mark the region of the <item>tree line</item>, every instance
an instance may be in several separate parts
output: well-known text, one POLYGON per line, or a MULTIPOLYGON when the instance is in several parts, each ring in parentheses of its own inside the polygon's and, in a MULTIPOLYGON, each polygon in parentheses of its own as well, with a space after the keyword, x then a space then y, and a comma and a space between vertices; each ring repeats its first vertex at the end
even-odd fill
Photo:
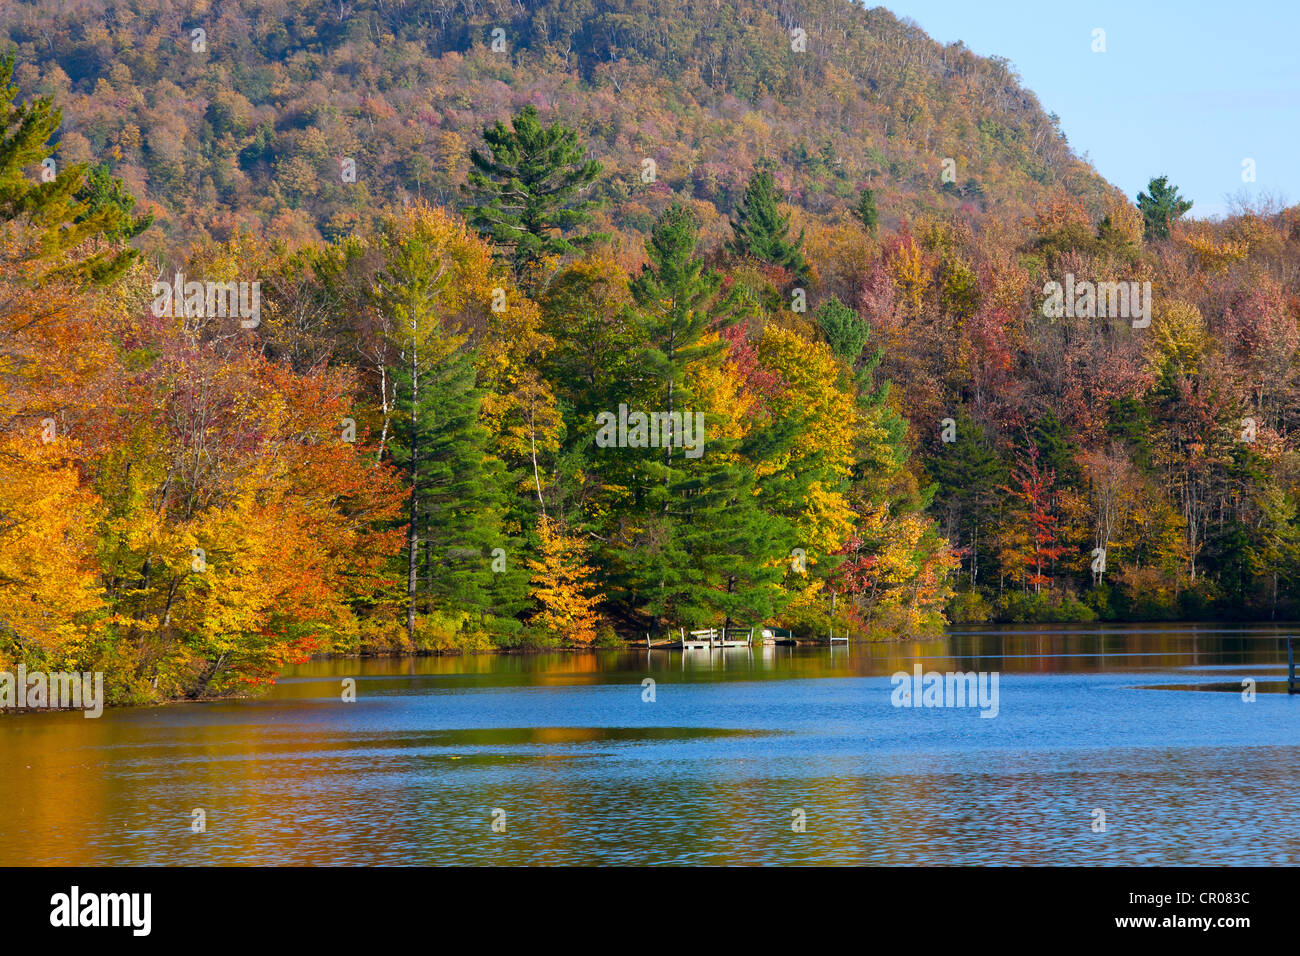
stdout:
POLYGON ((130 246, 148 225, 121 181, 77 162, 45 176, 61 114, 47 96, 20 103, 4 62, 0 115, 0 665, 105 671, 117 702, 216 694, 271 680, 285 664, 319 651, 434 651, 611 643, 671 626, 776 624, 809 636, 835 630, 886 638, 934 633, 948 620, 1066 620, 1285 615, 1293 609, 1300 564, 1291 427, 1296 411, 1296 210, 1243 211, 1222 224, 1184 220, 1189 204, 1162 178, 1131 203, 1113 195, 1101 216, 1063 189, 1022 222, 961 213, 924 215, 887 229, 870 186, 814 230, 788 203, 786 170, 772 161, 754 167, 723 231, 709 217, 710 203, 664 194, 644 230, 600 225, 596 186, 606 174, 575 129, 529 106, 483 130, 454 209, 415 201, 387 206, 375 227, 323 242, 279 242, 244 233, 195 243, 163 267, 130 246), (1076 314, 1045 316, 1041 289, 1068 274, 1089 281, 1149 281, 1157 291, 1150 328, 1076 314), (215 282, 258 281, 263 305, 257 326, 201 308, 154 314, 151 283, 175 271, 215 282))

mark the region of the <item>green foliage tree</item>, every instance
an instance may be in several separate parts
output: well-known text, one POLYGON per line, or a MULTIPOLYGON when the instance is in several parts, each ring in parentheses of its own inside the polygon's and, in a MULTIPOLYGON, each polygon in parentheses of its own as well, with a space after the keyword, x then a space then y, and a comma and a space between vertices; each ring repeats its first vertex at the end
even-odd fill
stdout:
POLYGON ((507 480, 504 465, 488 452, 489 432, 478 422, 482 393, 476 386, 472 353, 456 348, 429 366, 419 388, 412 388, 411 368, 403 363, 392 369, 398 398, 391 446, 393 461, 411 476, 412 500, 419 537, 416 593, 423 596, 425 610, 467 611, 477 619, 492 619, 495 626, 523 607, 528 593, 522 545, 507 538, 503 526, 507 480))
POLYGON ((96 217, 106 210, 116 210, 117 214, 106 217, 108 221, 117 220, 114 224, 107 226, 103 234, 106 238, 126 242, 138 236, 154 222, 152 213, 136 218, 131 215, 137 201, 126 189, 122 181, 112 176, 106 163, 88 167, 84 181, 75 198, 86 206, 86 211, 78 217, 78 222, 96 217))
POLYGON ((1193 202, 1183 198, 1179 195, 1177 187, 1169 184, 1166 175, 1149 180, 1148 192, 1138 192, 1137 205, 1144 219, 1144 239, 1168 239, 1173 223, 1192 208, 1193 202))
POLYGON ((93 238, 124 239, 135 235, 150 223, 130 220, 128 212, 133 203, 115 180, 111 183, 105 172, 86 185, 86 164, 71 164, 59 171, 53 157, 58 144, 50 142, 62 123, 62 113, 47 96, 17 103, 18 87, 11 82, 15 60, 12 54, 0 59, 0 221, 22 220, 35 230, 44 266, 40 275, 106 284, 123 275, 139 253, 113 242, 72 257, 70 262, 58 261, 93 238), (113 200, 104 199, 106 189, 113 200))
POLYGON ((542 126, 535 106, 527 105, 515 116, 509 128, 500 121, 482 133, 489 152, 472 150, 468 189, 476 202, 467 210, 467 220, 507 254, 520 279, 533 286, 538 282, 535 271, 546 258, 573 252, 602 238, 599 233, 577 234, 573 231, 589 223, 593 199, 578 201, 578 196, 593 184, 602 170, 599 162, 587 159, 576 131, 559 123, 542 126))
POLYGON ((780 211, 779 204, 782 199, 771 171, 763 168, 751 177, 741 202, 732 221, 733 236, 728 248, 735 254, 786 268, 799 281, 808 277, 807 263, 801 251, 804 234, 792 241, 789 234, 790 213, 780 211))
MULTIPOLYGON (((788 550, 788 523, 761 508, 755 490, 754 450, 709 434, 705 425, 707 449, 694 456, 676 452, 670 439, 662 449, 620 450, 626 477, 636 487, 627 511, 635 530, 621 537, 609 555, 616 570, 614 588, 654 619, 719 623, 762 622, 780 601, 781 567, 772 558, 788 550)), ((726 346, 724 341, 703 342, 706 333, 724 328, 738 319, 737 297, 722 291, 722 279, 697 253, 698 225, 688 209, 675 203, 659 218, 647 246, 649 261, 631 285, 633 333, 638 341, 622 387, 652 410, 703 415, 687 382, 687 367, 717 355, 726 346)))
POLYGON ((712 623, 720 619, 723 626, 762 624, 782 607, 785 595, 781 587, 785 564, 780 560, 794 545, 791 522, 763 507, 756 493, 755 463, 760 460, 755 442, 746 446, 713 437, 700 460, 683 462, 680 478, 664 493, 669 506, 665 518, 676 533, 688 562, 678 576, 676 593, 661 588, 651 603, 661 613, 678 613, 686 620, 712 623))
POLYGON ((873 190, 867 186, 860 191, 858 199, 852 211, 853 216, 863 225, 869 235, 875 236, 879 223, 879 215, 873 190))
MULTIPOLYGON (((696 255, 698 224, 689 210, 679 203, 671 206, 660 218, 649 239, 647 254, 650 260, 630 286, 636 309, 633 319, 643 343, 636 354, 641 374, 652 384, 651 395, 670 416, 693 398, 685 382, 686 366, 717 353, 726 346, 721 340, 702 344, 701 339, 708 330, 720 330, 739 318, 736 296, 721 291, 723 275, 707 268, 704 259, 696 255)), ((665 465, 671 468, 674 448, 670 442, 665 452, 665 465)))
POLYGON ((1055 474, 1058 483, 1073 486, 1081 484, 1081 472, 1076 459, 1079 449, 1068 428, 1053 409, 1047 409, 1035 422, 1031 431, 1031 439, 1039 451, 1038 459, 1042 466, 1055 474))
POLYGON ((956 431, 956 441, 939 445, 927 464, 937 486, 934 502, 945 518, 956 545, 965 550, 964 560, 971 587, 978 586, 982 557, 992 551, 987 533, 995 521, 994 511, 1001 497, 1000 490, 1008 481, 1007 468, 983 431, 963 407, 953 415, 956 431))
POLYGON ((815 310, 814 317, 827 343, 835 355, 843 360, 851 367, 857 362, 870 336, 869 328, 856 311, 848 307, 837 296, 833 296, 815 310))
POLYGON ((393 462, 406 474, 409 485, 405 540, 406 626, 414 642, 417 609, 422 597, 425 610, 450 609, 480 616, 506 615, 522 606, 527 594, 527 575, 519 554, 512 563, 502 526, 506 481, 504 465, 488 453, 490 434, 479 422, 482 393, 477 387, 473 358, 462 337, 448 333, 441 324, 438 306, 451 275, 432 254, 423 237, 415 234, 397 243, 376 280, 376 303, 392 317, 398 349, 389 373, 393 382, 393 433, 389 447, 393 462), (505 570, 493 570, 493 549, 506 551, 505 570))

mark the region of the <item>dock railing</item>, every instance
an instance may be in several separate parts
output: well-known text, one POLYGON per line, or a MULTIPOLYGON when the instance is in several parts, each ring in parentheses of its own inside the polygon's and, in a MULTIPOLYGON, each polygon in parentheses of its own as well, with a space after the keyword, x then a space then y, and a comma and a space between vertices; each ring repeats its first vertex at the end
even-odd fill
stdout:
POLYGON ((649 632, 645 632, 646 646, 648 650, 657 647, 678 647, 695 649, 752 646, 754 633, 754 627, 711 627, 693 630, 688 633, 684 628, 678 627, 678 636, 674 638, 671 633, 664 639, 656 641, 649 632))

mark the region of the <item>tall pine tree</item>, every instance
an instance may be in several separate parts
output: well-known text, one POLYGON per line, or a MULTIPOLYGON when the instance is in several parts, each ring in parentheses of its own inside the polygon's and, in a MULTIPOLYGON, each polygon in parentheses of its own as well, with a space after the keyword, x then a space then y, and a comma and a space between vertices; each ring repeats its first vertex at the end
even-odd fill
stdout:
POLYGON ((62 277, 105 284, 124 274, 139 253, 115 241, 68 262, 60 261, 63 255, 96 236, 119 240, 129 238, 146 228, 151 220, 133 220, 128 213, 134 202, 124 191, 120 183, 101 171, 90 184, 86 185, 87 164, 72 164, 60 169, 53 157, 57 144, 49 142, 62 124, 62 113, 47 97, 21 103, 15 102, 19 89, 11 82, 14 66, 14 56, 0 57, 0 222, 24 220, 39 238, 38 253, 42 263, 29 274, 39 277, 62 277), (28 171, 33 168, 43 171, 35 182, 28 171))
POLYGON ((1192 201, 1184 199, 1180 194, 1176 186, 1169 184, 1166 175, 1150 179, 1148 186, 1149 192, 1138 192, 1137 204, 1144 220, 1144 238, 1149 241, 1153 239, 1162 240, 1169 237, 1172 224, 1193 207, 1192 201))
POLYGON ((463 337, 443 327, 440 309, 452 272, 428 237, 415 230, 394 244, 376 282, 378 305, 390 315, 397 359, 389 371, 394 387, 393 434, 389 447, 394 463, 405 472, 410 485, 406 519, 405 565, 407 630, 414 642, 417 609, 468 611, 472 616, 507 615, 521 608, 527 592, 521 549, 510 546, 502 529, 505 484, 504 465, 488 453, 489 433, 479 422, 482 393, 475 385, 476 371, 463 337))
POLYGON ((859 194, 859 198, 852 211, 853 216, 858 219, 866 230, 868 234, 874 236, 877 231, 879 223, 879 215, 873 190, 868 187, 864 187, 859 194))
MULTIPOLYGON (((644 343, 637 354, 640 371, 651 384, 649 397, 671 416, 687 406, 694 397, 685 382, 687 365, 720 352, 726 345, 720 338, 705 344, 701 340, 708 330, 718 331, 738 320, 737 301, 733 295, 721 293, 723 275, 706 267, 703 259, 695 254, 699 227, 691 212, 680 204, 674 204, 662 215, 651 235, 647 250, 650 261, 630 287, 637 310, 633 319, 644 343)), ((672 469, 674 441, 668 441, 663 453, 665 467, 672 469)))
MULTIPOLYGON (((775 558, 788 548, 788 524, 761 510, 755 486, 755 463, 737 443, 710 435, 706 416, 700 453, 685 454, 684 441, 670 436, 661 449, 646 449, 636 454, 636 522, 618 552, 623 586, 649 616, 682 625, 760 623, 779 605, 781 568, 775 558)), ((691 367, 715 357, 725 346, 723 339, 706 337, 738 320, 738 299, 722 290, 722 275, 708 268, 696 251, 698 228, 693 216, 682 205, 674 205, 660 218, 649 240, 647 265, 631 285, 634 329, 642 344, 633 351, 632 386, 652 410, 705 416, 689 383, 691 367)))
POLYGON ((594 200, 578 200, 602 172, 600 163, 588 159, 575 130, 558 123, 542 126, 535 106, 527 105, 513 119, 510 128, 499 122, 482 133, 489 152, 472 151, 468 188, 476 202, 467 211, 468 221, 486 235, 509 259, 522 282, 532 289, 540 283, 539 268, 545 260, 572 252, 601 238, 600 234, 578 234, 574 231, 588 223, 594 200))
POLYGON ((753 174, 732 223, 733 237, 728 248, 738 256, 745 256, 787 269, 796 280, 803 281, 808 278, 808 265, 801 251, 804 234, 792 241, 789 234, 790 214, 781 212, 778 205, 782 198, 770 170, 764 169, 753 174))

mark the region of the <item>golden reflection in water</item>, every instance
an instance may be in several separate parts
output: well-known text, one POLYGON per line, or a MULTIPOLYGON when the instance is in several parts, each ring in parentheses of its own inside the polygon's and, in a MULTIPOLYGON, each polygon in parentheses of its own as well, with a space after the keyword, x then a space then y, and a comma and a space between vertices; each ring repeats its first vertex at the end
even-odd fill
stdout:
MULTIPOLYGON (((485 724, 493 722, 497 688, 557 688, 625 683, 633 696, 644 675, 669 684, 887 676, 899 670, 993 670, 1012 675, 1134 674, 1133 686, 1148 684, 1147 673, 1250 666, 1250 675, 1276 678, 1285 655, 1280 638, 1266 631, 1216 632, 1153 626, 1128 629, 971 631, 932 641, 825 648, 762 647, 711 655, 634 650, 382 660, 320 660, 295 669, 265 699, 115 711, 96 721, 74 714, 0 715, 0 864, 224 862, 237 863, 463 862, 520 864, 569 861, 756 863, 760 862, 913 862, 963 852, 953 833, 996 834, 969 852, 1000 853, 1005 861, 1054 862, 1044 841, 1070 829, 1095 792, 1113 786, 1139 802, 1157 781, 1161 792, 1149 811, 1189 825, 1149 851, 1157 860, 1193 854, 1193 823, 1216 794, 1240 785, 1221 813, 1245 842, 1253 838, 1247 808, 1295 798, 1294 751, 1278 751, 1245 781, 1199 774, 1182 751, 1144 753, 1136 771, 1069 767, 1041 777, 993 751, 980 762, 986 778, 960 778, 875 755, 869 738, 857 745, 864 772, 846 774, 771 765, 776 739, 759 731, 707 726, 608 727, 609 714, 573 711, 590 726, 462 726, 442 730, 383 723, 413 696, 428 705, 440 691, 478 690, 485 724), (342 677, 357 676, 364 706, 335 707, 342 677), (490 830, 494 807, 507 809, 506 833, 490 830), (792 809, 807 812, 807 833, 790 831, 792 809), (207 811, 207 833, 189 829, 195 807, 207 811)), ((1078 853, 1120 853, 1080 832, 1078 853)), ((1291 859, 1298 841, 1290 836, 1269 851, 1291 859)), ((1215 712, 1194 709, 1189 720, 1213 721, 1215 712)), ((1137 827, 1120 812, 1113 825, 1137 827)))

